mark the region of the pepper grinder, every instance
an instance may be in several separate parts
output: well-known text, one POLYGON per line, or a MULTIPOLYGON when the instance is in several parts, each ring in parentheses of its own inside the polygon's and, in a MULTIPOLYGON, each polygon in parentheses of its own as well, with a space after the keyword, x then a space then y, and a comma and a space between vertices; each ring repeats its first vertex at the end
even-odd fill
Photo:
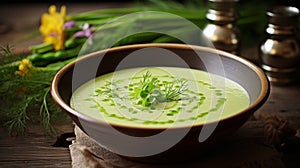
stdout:
POLYGON ((207 13, 206 15, 206 19, 210 22, 204 27, 203 32, 204 36, 208 38, 212 43, 216 49, 218 49, 229 52, 236 55, 240 54, 240 33, 239 29, 236 24, 236 19, 238 18, 238 14, 236 10, 238 0, 208 0, 208 4, 209 8, 207 13))
POLYGON ((260 46, 259 54, 259 58, 260 64, 262 68, 265 72, 269 79, 272 84, 279 85, 286 85, 291 83, 295 81, 297 77, 299 68, 299 60, 300 55, 299 44, 296 37, 297 29, 297 19, 299 14, 299 10, 295 7, 287 6, 275 6, 270 9, 266 12, 268 23, 265 30, 266 34, 266 38, 260 46))

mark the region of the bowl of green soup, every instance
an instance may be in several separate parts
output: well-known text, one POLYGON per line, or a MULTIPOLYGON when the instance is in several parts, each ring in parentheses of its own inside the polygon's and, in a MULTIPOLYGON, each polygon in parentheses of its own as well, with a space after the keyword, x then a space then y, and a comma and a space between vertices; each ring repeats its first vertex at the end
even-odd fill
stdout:
POLYGON ((242 58, 229 53, 211 48, 184 44, 136 44, 107 49, 87 54, 62 68, 53 79, 51 87, 51 94, 54 100, 74 121, 79 128, 98 143, 102 147, 118 155, 132 160, 155 163, 180 161, 197 158, 209 151, 218 151, 218 146, 244 124, 252 114, 262 106, 268 98, 270 90, 269 82, 263 71, 254 64, 242 58))

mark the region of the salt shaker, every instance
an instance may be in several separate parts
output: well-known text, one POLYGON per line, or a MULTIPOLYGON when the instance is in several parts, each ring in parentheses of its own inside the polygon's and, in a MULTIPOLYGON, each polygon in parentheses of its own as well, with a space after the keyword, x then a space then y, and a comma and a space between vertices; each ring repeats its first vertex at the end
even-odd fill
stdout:
POLYGON ((299 14, 299 10, 295 7, 287 6, 276 6, 269 9, 266 13, 268 22, 266 28, 266 37, 260 46, 259 51, 259 57, 260 65, 267 75, 269 79, 272 84, 281 85, 285 85, 290 84, 296 80, 299 69, 299 58, 300 56, 299 43, 296 37, 297 29, 297 19, 299 14))
POLYGON ((209 22, 204 28, 203 31, 204 36, 208 38, 212 43, 216 49, 218 49, 232 53, 238 55, 240 52, 240 39, 241 37, 239 29, 237 25, 236 26, 236 21, 238 17, 238 14, 236 9, 238 0, 208 0, 209 9, 206 15, 206 17, 209 22))

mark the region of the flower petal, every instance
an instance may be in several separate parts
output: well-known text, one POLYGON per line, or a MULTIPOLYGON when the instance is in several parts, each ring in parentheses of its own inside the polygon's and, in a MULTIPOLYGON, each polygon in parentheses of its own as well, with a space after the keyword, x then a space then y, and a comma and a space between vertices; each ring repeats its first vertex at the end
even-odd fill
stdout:
POLYGON ((63 29, 74 28, 75 24, 75 21, 73 20, 71 21, 64 23, 63 28, 63 29))
POLYGON ((90 37, 91 36, 93 32, 89 29, 85 30, 83 30, 76 33, 74 35, 75 39, 77 37, 90 37))

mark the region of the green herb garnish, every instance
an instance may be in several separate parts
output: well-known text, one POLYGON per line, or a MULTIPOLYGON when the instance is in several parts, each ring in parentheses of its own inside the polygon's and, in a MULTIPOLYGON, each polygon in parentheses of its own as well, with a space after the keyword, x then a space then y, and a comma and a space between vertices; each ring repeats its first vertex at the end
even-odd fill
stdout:
POLYGON ((181 96, 186 89, 186 80, 182 79, 176 79, 170 82, 168 82, 164 81, 164 82, 160 81, 157 77, 152 77, 152 74, 148 71, 143 75, 143 79, 139 82, 141 82, 141 86, 134 89, 133 96, 138 98, 137 99, 137 104, 146 107, 150 107, 151 109, 155 109, 156 105, 163 103, 181 100, 181 96))

